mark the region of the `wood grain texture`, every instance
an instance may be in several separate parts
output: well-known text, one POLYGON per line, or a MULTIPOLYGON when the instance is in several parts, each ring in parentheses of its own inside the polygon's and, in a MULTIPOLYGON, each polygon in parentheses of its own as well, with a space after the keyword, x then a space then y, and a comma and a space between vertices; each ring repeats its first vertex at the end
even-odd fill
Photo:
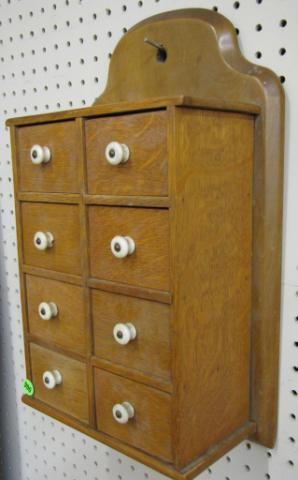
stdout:
POLYGON ((277 423, 281 276, 281 252, 282 230, 284 118, 284 92, 277 75, 268 69, 248 62, 240 51, 235 28, 229 20, 217 12, 205 9, 186 9, 167 12, 149 18, 134 26, 119 42, 112 56, 106 89, 95 102, 96 106, 125 101, 137 102, 167 95, 174 97, 182 93, 187 97, 201 99, 201 106, 216 104, 216 109, 230 110, 229 105, 237 111, 237 104, 248 105, 258 114, 255 125, 254 164, 254 191, 253 304, 253 330, 252 399, 251 415, 258 425, 256 439, 268 447, 274 447, 277 423), (163 63, 156 61, 156 50, 143 42, 145 37, 153 38, 167 47, 167 60, 163 63))
POLYGON ((167 291, 157 290, 149 288, 145 288, 138 286, 127 285, 122 283, 90 278, 87 282, 88 286, 92 288, 114 293, 123 294, 123 295, 136 297, 168 304, 172 304, 172 294, 167 291))
POLYGON ((94 368, 96 400, 97 429, 135 447, 145 451, 166 461, 172 461, 171 422, 171 396, 147 386, 142 385, 122 377, 94 368), (133 405, 135 409, 135 417, 130 420, 127 424, 120 424, 115 421, 112 414, 112 409, 115 404, 121 403, 127 401, 133 405))
POLYGON ((140 370, 150 375, 162 377, 166 379, 170 379, 170 351, 169 306, 164 304, 106 292, 93 290, 92 293, 92 311, 94 335, 94 353, 99 357, 122 365, 132 369, 140 370), (137 338, 125 345, 121 345, 116 342, 113 336, 113 329, 116 323, 131 323, 135 326, 137 333, 137 338))
POLYGON ((97 205, 120 206, 134 206, 147 207, 166 208, 170 207, 170 200, 168 197, 152 196, 142 196, 132 195, 128 196, 112 195, 84 195, 84 203, 91 205, 97 205))
POLYGON ((88 423, 89 419, 88 414, 88 405, 87 384, 86 365, 83 363, 66 356, 45 348, 31 342, 30 348, 32 371, 32 379, 35 390, 35 397, 45 403, 58 410, 76 418, 83 422, 88 423), (51 390, 48 389, 43 385, 42 376, 45 371, 57 369, 62 374, 62 383, 51 390))
POLYGON ((92 194, 121 195, 157 195, 162 196, 167 194, 168 189, 167 166, 166 135, 166 111, 156 111, 142 113, 93 119, 86 121, 86 139, 88 186, 88 192, 92 194), (128 161, 117 166, 111 166, 107 161, 105 155, 106 146, 115 140, 128 146, 130 153, 128 161))
MULTIPOLYGON (((271 71, 247 62, 240 53, 233 24, 217 13, 199 8, 165 13, 141 22, 123 37, 113 54, 106 91, 92 108, 8 120, 9 125, 27 125, 12 130, 15 190, 19 192, 16 203, 19 245, 22 244, 21 232, 24 227, 24 252, 20 249, 22 299, 27 372, 30 377, 29 341, 37 339, 27 331, 26 292, 22 271, 85 286, 85 314, 88 319, 88 373, 89 420, 94 427, 92 365, 100 368, 96 374, 121 379, 121 375, 131 378, 123 381, 158 392, 145 385, 149 378, 155 389, 166 386, 144 372, 107 359, 90 357, 92 344, 88 288, 95 288, 101 294, 106 291, 133 297, 155 300, 170 304, 174 391, 173 402, 173 457, 177 469, 109 435, 88 428, 68 415, 36 399, 26 399, 28 403, 132 456, 178 480, 192 478, 247 435, 257 432, 255 438, 270 448, 274 445, 276 429, 280 299, 281 222, 282 208, 284 95, 278 79, 271 71), (170 126, 161 147, 166 153, 170 170, 171 190, 151 196, 161 177, 150 184, 148 176, 143 186, 151 188, 148 194, 136 188, 145 179, 143 170, 132 189, 132 182, 121 179, 117 194, 89 195, 86 188, 84 122, 105 125, 107 121, 120 125, 118 132, 125 134, 127 118, 153 118, 166 112, 152 112, 161 108, 170 112, 170 126), (44 175, 37 187, 25 170, 25 191, 20 191, 18 172, 22 152, 18 134, 30 137, 30 131, 53 131, 70 122, 60 120, 76 119, 77 128, 71 141, 79 158, 78 189, 74 190, 69 185, 70 176, 55 178, 49 183, 44 175), (77 259, 76 270, 63 253, 56 263, 43 264, 28 255, 28 227, 38 216, 23 201, 31 202, 33 209, 51 207, 61 232, 69 228, 71 243, 82 230, 79 246, 68 249, 77 259), (132 225, 146 234, 146 262, 140 262, 139 250, 135 267, 116 271, 108 256, 110 239, 108 234, 116 223, 120 226, 132 225), (167 46, 168 58, 164 64, 156 62, 156 51, 143 42, 145 36, 151 36, 167 46), (88 220, 91 234, 97 235, 94 250, 95 256, 88 258, 86 230, 88 220), (248 115, 228 115, 227 111, 253 113, 255 121, 248 115), (98 209, 105 215, 94 215, 95 224, 90 223, 91 211, 98 209), (66 213, 80 210, 79 223, 66 213), (247 392, 251 365, 251 391, 247 392), (129 207, 156 207, 153 221, 153 208, 125 208, 129 207), (26 182, 37 189, 27 190, 26 182), (253 286, 250 300, 248 285, 253 286), (91 204, 110 207, 87 207, 91 204), (158 209, 169 206, 169 211, 158 209)), ((100 134, 94 133, 92 142, 102 141, 100 134)), ((112 188, 114 176, 109 185, 104 176, 105 188, 112 188)), ((107 398, 97 394, 97 401, 108 402, 107 398)), ((148 133, 145 127, 139 138, 148 133)), ((152 448, 167 448, 156 444, 152 448)), ((75 354, 69 352, 70 362, 75 354)))
POLYGON ((91 276, 112 281, 163 290, 169 290, 169 227, 168 214, 166 210, 138 208, 112 207, 89 207, 89 229, 90 263, 91 276), (117 235, 129 236, 134 239, 136 246, 135 252, 128 257, 120 259, 113 256, 110 247, 111 239, 117 235))
POLYGON ((252 113, 257 114, 261 111, 259 104, 241 102, 238 100, 232 102, 227 101, 223 98, 217 99, 210 97, 201 97, 197 95, 191 97, 180 94, 173 97, 168 95, 163 97, 145 98, 135 102, 120 101, 118 102, 98 104, 86 108, 74 109, 49 113, 10 118, 6 120, 6 126, 37 125, 43 123, 51 123, 64 120, 70 120, 78 118, 90 118, 115 114, 148 111, 164 108, 168 106, 179 105, 204 108, 205 109, 252 113))
POLYGON ((84 298, 82 286, 81 287, 26 274, 26 282, 29 328, 29 332, 42 340, 46 338, 48 342, 52 342, 63 349, 73 351, 86 356, 86 322, 84 308, 84 298), (50 320, 46 321, 42 320, 38 313, 38 307, 41 302, 52 302, 56 304, 58 308, 58 315, 50 320))
POLYGON ((61 273, 63 272, 59 272, 48 270, 43 268, 30 266, 23 263, 22 270, 25 274, 26 273, 55 280, 69 283, 75 285, 83 285, 84 281, 83 283, 82 277, 76 275, 61 273))
POLYGON ((80 230, 79 211, 78 206, 73 205, 30 203, 22 203, 21 207, 23 227, 23 237, 24 263, 29 265, 76 275, 80 275, 81 271, 80 240, 80 230), (54 246, 44 251, 40 251, 34 246, 33 241, 34 235, 37 231, 50 232, 54 235, 54 246))
MULTIPOLYGON (((28 325, 28 321, 26 303, 25 299, 26 297, 26 290, 25 279, 21 269, 21 265, 23 264, 22 233, 22 223, 21 206, 15 194, 15 206, 16 224, 16 228, 18 251, 18 262, 20 273, 20 289, 21 301, 22 323, 22 327, 24 339, 24 347, 25 359, 26 371, 29 379, 31 376, 31 367, 29 357, 29 347, 27 339, 28 325)), ((14 192, 18 192, 19 186, 17 164, 16 139, 16 127, 11 127, 10 132, 11 145, 13 174, 14 192)))
POLYGON ((84 313, 86 320, 87 354, 87 378, 88 394, 89 416, 89 422, 92 427, 95 427, 95 405, 94 388, 93 373, 90 361, 93 351, 93 342, 92 325, 90 301, 90 291, 87 285, 87 280, 90 275, 89 270, 89 253, 87 235, 88 226, 87 211, 84 199, 84 195, 87 188, 87 177, 86 154, 85 129, 84 119, 80 118, 76 118, 77 138, 77 146, 79 154, 79 169, 81 193, 79 208, 80 222, 80 241, 81 255, 82 277, 84 285, 84 313))
POLYGON ((79 192, 78 157, 77 156, 75 126, 73 121, 46 125, 28 126, 17 129, 17 154, 19 182, 21 191, 36 192, 67 192, 72 193, 79 192), (35 165, 31 162, 30 154, 31 147, 36 144, 49 147, 51 154, 51 159, 47 164, 35 165))
POLYGON ((173 387, 170 379, 166 379, 162 377, 158 376, 149 375, 140 370, 137 370, 133 368, 124 366, 123 364, 118 363, 94 356, 91 359, 91 363, 92 365, 101 369, 120 376, 128 378, 141 384, 147 385, 167 393, 173 393, 173 387))
POLYGON ((173 413, 176 424, 175 448, 177 468, 184 467, 216 443, 221 441, 248 421, 249 417, 251 306, 252 251, 252 186, 254 122, 252 117, 239 114, 207 112, 184 109, 173 110, 173 154, 175 159, 171 173, 171 185, 174 202, 172 223, 172 260, 175 276, 173 316, 174 343, 173 348, 174 408, 173 413))
POLYGON ((16 195, 19 201, 31 202, 48 203, 57 203, 74 204, 78 204, 80 201, 80 194, 58 193, 54 193, 34 192, 20 192, 16 195))

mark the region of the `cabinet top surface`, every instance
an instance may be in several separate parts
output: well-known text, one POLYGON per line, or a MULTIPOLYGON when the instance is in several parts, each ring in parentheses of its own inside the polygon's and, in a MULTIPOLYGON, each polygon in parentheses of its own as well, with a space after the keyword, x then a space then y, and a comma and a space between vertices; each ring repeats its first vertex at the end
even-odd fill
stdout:
POLYGON ((171 97, 163 97, 133 102, 122 102, 106 104, 99 104, 89 107, 36 115, 11 118, 6 121, 6 126, 22 126, 66 120, 70 120, 81 117, 86 118, 109 115, 130 113, 140 111, 159 109, 164 109, 171 106, 183 107, 189 107, 207 109, 241 112, 253 114, 259 114, 261 110, 257 104, 251 104, 239 102, 235 102, 217 101, 213 99, 189 97, 182 95, 171 97))

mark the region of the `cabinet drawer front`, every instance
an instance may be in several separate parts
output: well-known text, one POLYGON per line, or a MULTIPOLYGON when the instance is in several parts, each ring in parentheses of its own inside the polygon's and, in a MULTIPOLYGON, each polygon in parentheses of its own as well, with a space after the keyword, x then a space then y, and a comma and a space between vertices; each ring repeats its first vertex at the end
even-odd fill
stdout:
POLYGON ((86 365, 81 362, 31 343, 30 349, 32 372, 32 379, 35 389, 35 397, 58 410, 66 413, 84 422, 88 422, 88 401, 86 365), (44 385, 43 376, 45 372, 54 372, 57 371, 61 374, 62 382, 50 390, 44 385))
POLYGON ((23 249, 24 247, 24 260, 25 264, 67 273, 79 275, 81 271, 80 260, 80 239, 79 235, 80 229, 79 214, 79 210, 78 206, 57 204, 29 203, 22 203, 23 249), (39 250, 34 244, 34 237, 37 232, 50 232, 54 239, 53 246, 44 250, 39 250))
POLYGON ((30 275, 26 275, 26 286, 28 310, 29 331, 37 337, 54 343, 58 346, 82 355, 86 355, 86 330, 84 306, 84 295, 81 287, 57 281, 30 275), (54 303, 57 309, 57 314, 54 310, 54 315, 44 315, 51 312, 50 308, 54 303))
POLYGON ((166 111, 158 111, 154 112, 94 119, 86 121, 86 142, 88 181, 88 192, 92 194, 131 195, 153 195, 166 196, 168 191, 166 130, 167 128, 166 111), (105 154, 106 147, 112 142, 116 142, 127 145, 129 149, 129 157, 127 161, 118 165, 110 165, 105 154))
POLYGON ((159 457, 167 461, 172 461, 171 422, 171 396, 165 393, 116 375, 95 368, 95 384, 97 428, 102 431, 148 453, 159 457), (118 404, 122 404, 124 402, 128 402, 134 407, 134 417, 130 419, 125 424, 121 424, 116 421, 113 416, 113 407, 118 404))
POLYGON ((89 227, 91 271, 91 276, 112 281, 163 290, 169 290, 169 216, 167 210, 114 207, 89 207, 89 227), (111 251, 111 240, 118 235, 131 237, 135 243, 135 252, 124 258, 116 258, 111 251))
POLYGON ((74 193, 79 192, 79 164, 77 142, 77 137, 75 129, 75 123, 70 121, 45 125, 22 127, 17 130, 17 148, 18 168, 20 191, 41 192, 61 192, 74 193), (30 153, 31 149, 34 145, 38 145, 42 147, 48 147, 50 151, 50 159, 47 163, 33 164, 30 153))
POLYGON ((95 355, 130 368, 140 370, 150 375, 162 377, 168 380, 170 376, 170 359, 169 306, 155 302, 102 291, 92 290, 92 307, 95 355), (116 337, 120 334, 120 341, 124 341, 122 332, 129 332, 127 324, 133 326, 136 330, 136 337, 124 344, 118 343, 114 337, 113 330, 116 337))

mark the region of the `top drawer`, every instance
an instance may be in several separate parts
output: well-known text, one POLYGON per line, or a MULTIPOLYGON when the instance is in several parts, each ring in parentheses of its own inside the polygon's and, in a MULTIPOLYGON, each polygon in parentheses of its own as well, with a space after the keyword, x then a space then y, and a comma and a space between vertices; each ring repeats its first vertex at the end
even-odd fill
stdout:
POLYGON ((25 127, 22 127, 17 130, 17 154, 19 186, 20 191, 36 192, 73 193, 79 192, 79 165, 76 141, 75 123, 71 121, 25 127), (50 159, 47 163, 41 154, 41 150, 37 148, 31 151, 33 146, 44 147, 48 147, 50 154, 50 159))
POLYGON ((166 111, 149 112, 86 120, 86 146, 88 181, 88 193, 93 194, 118 195, 149 195, 166 196, 168 192, 167 179, 167 115, 166 111), (129 156, 126 162, 117 163, 121 158, 121 144, 127 145, 129 152, 129 156), (120 148, 119 158, 117 147, 120 148), (109 144, 117 142, 116 146, 109 144))

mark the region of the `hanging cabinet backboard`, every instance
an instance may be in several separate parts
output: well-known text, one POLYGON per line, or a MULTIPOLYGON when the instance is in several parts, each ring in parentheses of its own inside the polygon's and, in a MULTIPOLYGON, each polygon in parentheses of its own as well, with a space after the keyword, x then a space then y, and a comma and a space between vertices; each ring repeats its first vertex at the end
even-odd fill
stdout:
POLYGON ((276 434, 279 337, 284 95, 278 79, 271 71, 247 62, 240 53, 234 26, 220 14, 200 8, 163 13, 134 26, 119 42, 112 57, 106 89, 90 108, 7 120, 12 139, 27 376, 27 394, 22 398, 27 404, 111 446, 173 478, 178 480, 192 478, 246 437, 272 448, 276 434))

